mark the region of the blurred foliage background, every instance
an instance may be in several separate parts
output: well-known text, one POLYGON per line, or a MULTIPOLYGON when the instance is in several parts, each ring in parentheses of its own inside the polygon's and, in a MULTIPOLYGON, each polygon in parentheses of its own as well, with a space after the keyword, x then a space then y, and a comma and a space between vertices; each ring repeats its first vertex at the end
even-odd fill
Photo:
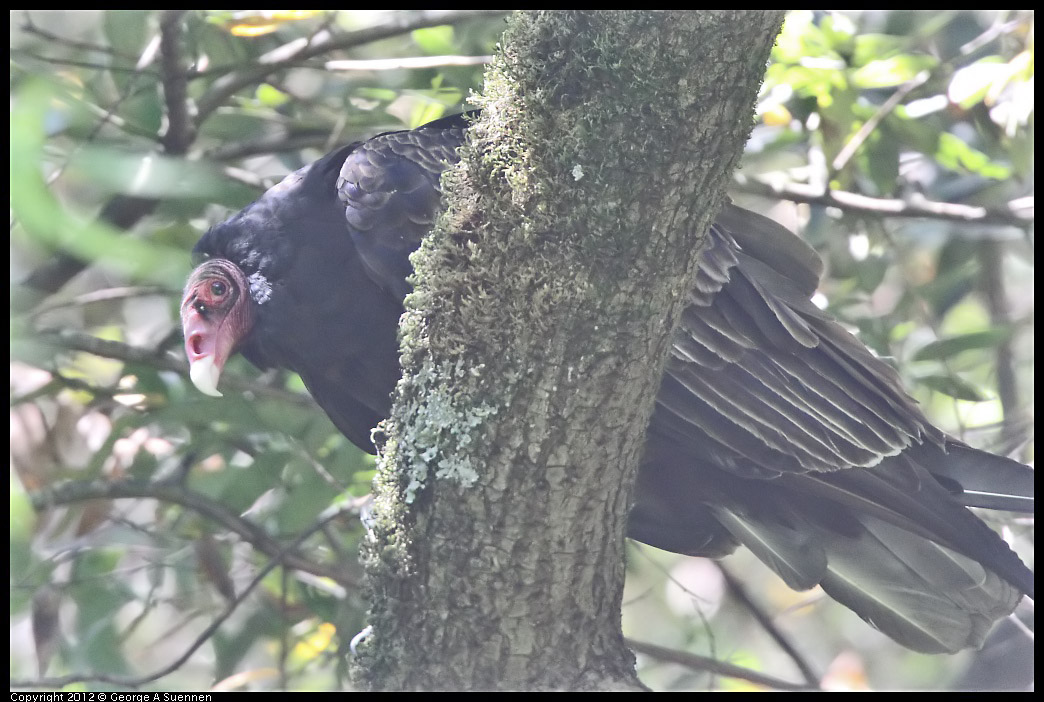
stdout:
MULTIPOLYGON (((503 28, 503 13, 476 11, 11 11, 11 685, 74 689, 337 689, 346 687, 350 640, 367 625, 356 554, 373 462, 343 439, 290 373, 259 373, 239 358, 229 363, 224 399, 203 397, 188 383, 177 318, 180 287, 191 267, 188 252, 201 233, 291 172, 340 144, 429 121, 465 107, 503 28)), ((948 11, 793 12, 777 42, 759 102, 756 126, 732 192, 735 200, 781 221, 817 247, 828 265, 817 302, 855 329, 876 352, 892 359, 932 420, 973 445, 1032 461, 1033 363, 1033 12, 948 11)), ((761 689, 762 684, 709 671, 693 654, 716 658, 779 680, 838 689, 1028 687, 1032 679, 1032 639, 1013 622, 1002 623, 986 650, 949 657, 917 655, 901 648, 819 593, 793 593, 747 553, 714 564, 633 545, 623 624, 637 647, 640 676, 653 689, 761 689)), ((1032 564, 1032 520, 988 516, 1032 564)))

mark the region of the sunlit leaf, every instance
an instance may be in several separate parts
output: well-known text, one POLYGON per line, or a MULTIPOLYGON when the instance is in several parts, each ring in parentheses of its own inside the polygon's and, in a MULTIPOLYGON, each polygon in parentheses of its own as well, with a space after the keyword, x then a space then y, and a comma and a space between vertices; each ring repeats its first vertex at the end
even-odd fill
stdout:
POLYGON ((868 33, 855 36, 852 58, 852 66, 860 67, 894 53, 903 46, 903 38, 893 35, 868 33))
POLYGON ((318 10, 273 10, 267 11, 236 13, 232 21, 226 24, 229 32, 234 36, 247 37, 261 36, 274 32, 284 23, 309 19, 322 13, 318 10))
POLYGON ((267 83, 265 83, 258 86, 256 93, 256 97, 261 104, 270 107, 277 107, 284 104, 290 100, 290 96, 271 85, 267 83))
POLYGON ((950 101, 966 109, 982 101, 995 81, 1005 78, 1009 73, 1008 66, 997 56, 992 56, 980 60, 956 71, 951 79, 947 95, 950 101))
POLYGON ((833 12, 823 19, 820 26, 824 39, 834 50, 845 53, 849 53, 849 48, 856 32, 856 28, 851 18, 841 13, 833 12))
POLYGON ((297 642, 293 648, 291 655, 293 661, 299 664, 315 658, 327 651, 336 632, 336 627, 328 622, 322 622, 314 631, 297 642))
POLYGON ((259 20, 258 21, 244 22, 238 23, 229 27, 229 31, 232 35, 242 37, 251 37, 262 36, 276 31, 282 23, 277 21, 259 20))
POLYGON ((454 39, 454 28, 450 25, 442 25, 415 30, 411 34, 411 38, 427 55, 450 55, 458 52, 458 46, 454 39))
POLYGON ((761 111, 761 117, 764 124, 768 126, 788 126, 793 118, 790 112, 785 105, 777 103, 761 111))
POLYGON ((854 72, 852 76, 853 83, 860 88, 880 88, 898 86, 912 79, 922 71, 934 67, 936 60, 929 56, 904 54, 889 58, 871 61, 854 72))
POLYGON ((1002 180, 1010 177, 1011 171, 1009 167, 994 162, 984 153, 972 147, 953 134, 944 132, 940 134, 938 146, 935 156, 940 164, 955 171, 967 170, 978 174, 984 177, 1002 180))

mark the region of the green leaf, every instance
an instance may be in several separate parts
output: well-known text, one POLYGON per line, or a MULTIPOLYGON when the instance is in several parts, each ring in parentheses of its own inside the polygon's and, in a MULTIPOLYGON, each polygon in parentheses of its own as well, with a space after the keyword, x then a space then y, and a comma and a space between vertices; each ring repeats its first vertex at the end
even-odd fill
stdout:
POLYGON ((893 138, 897 141, 927 155, 933 155, 938 148, 940 129, 931 121, 924 119, 917 119, 909 117, 904 106, 900 104, 884 121, 883 126, 887 126, 893 138))
POLYGON ((103 17, 103 24, 105 37, 115 52, 126 55, 134 63, 133 57, 137 57, 143 49, 145 40, 149 10, 122 10, 117 12, 104 12, 103 17))
POLYGON ((173 158, 153 153, 130 153, 107 148, 86 146, 70 160, 67 172, 69 178, 79 178, 85 183, 115 193, 158 199, 175 198, 209 199, 216 190, 221 190, 225 185, 225 180, 212 168, 204 162, 173 158))
POLYGON ((258 101, 263 105, 267 107, 277 107, 286 103, 290 100, 290 96, 271 85, 266 82, 258 86, 255 94, 258 101))
POLYGON ((960 400, 979 402, 985 401, 990 398, 980 391, 977 387, 957 376, 951 375, 929 375, 916 378, 916 381, 932 390, 960 400))
POLYGON ((991 349, 1011 337, 1013 330, 1009 327, 1002 327, 984 331, 960 335, 938 340, 928 344, 920 349, 913 355, 912 360, 919 361, 948 359, 965 351, 979 349, 991 349))
POLYGON ((118 113, 126 122, 128 126, 128 131, 136 131, 150 136, 160 134, 165 118, 165 106, 160 92, 156 86, 150 86, 149 89, 143 90, 129 97, 120 104, 118 113))
MULTIPOLYGON (((30 503, 28 496, 21 483, 15 476, 12 469, 10 480, 9 526, 10 548, 10 565, 12 574, 29 572, 29 566, 33 562, 30 546, 36 521, 36 514, 30 503)), ((19 593, 24 596, 22 600, 27 601, 30 594, 27 590, 19 593)), ((12 587, 11 595, 16 595, 16 589, 12 587)), ((12 608, 15 602, 12 598, 12 608)))
POLYGON ((291 468, 308 477, 287 490, 287 496, 276 516, 281 533, 296 533, 311 525, 319 514, 338 496, 330 485, 316 475, 314 468, 299 459, 294 459, 291 463, 291 468))
POLYGON ((859 88, 881 88, 901 85, 918 75, 921 71, 933 68, 937 62, 933 57, 922 55, 904 54, 888 58, 871 61, 855 71, 852 75, 852 83, 859 88))
POLYGON ((985 177, 1000 180, 1007 179, 1011 174, 1011 168, 992 161, 985 153, 973 148, 958 137, 950 133, 940 133, 938 148, 935 154, 936 160, 945 167, 955 171, 969 171, 985 177))
POLYGON ((446 110, 444 104, 431 102, 432 103, 419 103, 414 109, 411 119, 411 126, 419 126, 440 118, 445 114, 446 110))
POLYGON ((459 50, 454 38, 454 27, 449 25, 438 26, 415 30, 410 34, 413 40, 427 55, 442 55, 457 54, 459 50))
POLYGON ((880 257, 874 256, 862 261, 856 266, 856 277, 859 289, 869 293, 877 289, 883 280, 888 270, 889 266, 888 261, 880 257))
POLYGON ((398 97, 399 93, 391 89, 374 87, 359 87, 353 91, 353 96, 386 102, 390 102, 394 100, 398 97))
POLYGON ((899 177, 899 160, 900 154, 899 143, 890 132, 885 125, 881 125, 868 139, 861 150, 861 158, 880 195, 889 196, 893 194, 899 177))
POLYGON ((863 34, 855 37, 851 63, 856 67, 864 66, 874 61, 893 54, 902 49, 903 43, 901 38, 893 35, 883 34, 863 34))
POLYGON ((942 315, 960 301, 972 290, 977 273, 977 268, 972 260, 945 267, 939 264, 936 278, 918 288, 918 294, 930 303, 934 312, 938 316, 942 315))
POLYGON ((980 60, 955 72, 951 79, 947 95, 950 101, 959 105, 964 109, 968 109, 982 101, 996 81, 1006 80, 1010 74, 1010 70, 1007 64, 998 56, 990 56, 980 60))
MULTIPOLYGON (((110 58, 112 67, 120 69, 134 69, 145 47, 149 10, 126 10, 117 12, 109 11, 103 13, 103 29, 105 37, 114 51, 110 58)), ((142 74, 123 70, 107 71, 107 77, 123 93, 136 86, 140 87, 143 83, 142 74)), ((105 80, 105 91, 111 87, 105 80)))
POLYGON ((211 115, 203 124, 200 129, 199 136, 215 140, 219 142, 230 141, 246 141, 262 137, 271 126, 271 110, 249 107, 229 108, 211 115))

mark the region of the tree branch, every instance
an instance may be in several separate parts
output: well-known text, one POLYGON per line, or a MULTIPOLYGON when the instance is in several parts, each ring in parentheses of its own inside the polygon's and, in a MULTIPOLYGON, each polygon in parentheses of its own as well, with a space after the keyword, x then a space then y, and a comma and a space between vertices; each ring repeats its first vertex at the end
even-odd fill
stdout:
POLYGON ((177 156, 184 155, 195 138, 195 123, 190 114, 190 107, 187 92, 187 72, 183 58, 182 39, 184 28, 182 20, 186 10, 163 10, 160 21, 160 53, 167 125, 161 139, 168 154, 177 156))
POLYGON ((908 200, 876 198, 845 191, 827 190, 797 183, 770 183, 763 180, 737 174, 731 187, 734 191, 772 199, 784 199, 795 202, 835 207, 844 211, 875 217, 920 217, 967 223, 990 225, 1005 225, 1023 228, 1032 225, 1034 220, 1032 198, 1022 198, 1010 202, 1006 209, 992 209, 978 206, 932 201, 926 199, 908 200))

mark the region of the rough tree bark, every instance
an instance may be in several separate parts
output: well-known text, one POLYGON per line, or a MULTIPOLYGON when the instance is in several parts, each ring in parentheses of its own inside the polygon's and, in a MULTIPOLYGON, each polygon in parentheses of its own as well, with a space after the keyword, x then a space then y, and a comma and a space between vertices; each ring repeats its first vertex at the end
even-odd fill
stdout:
POLYGON ((414 259, 418 282, 402 321, 404 370, 380 461, 374 531, 364 554, 370 579, 372 636, 362 646, 357 668, 360 682, 373 689, 539 689, 620 690, 641 688, 620 630, 624 536, 630 492, 673 329, 688 295, 704 231, 721 203, 724 186, 752 126, 752 106, 782 12, 529 12, 513 18, 486 78, 482 118, 472 129, 460 166, 443 178, 448 210, 414 259))

